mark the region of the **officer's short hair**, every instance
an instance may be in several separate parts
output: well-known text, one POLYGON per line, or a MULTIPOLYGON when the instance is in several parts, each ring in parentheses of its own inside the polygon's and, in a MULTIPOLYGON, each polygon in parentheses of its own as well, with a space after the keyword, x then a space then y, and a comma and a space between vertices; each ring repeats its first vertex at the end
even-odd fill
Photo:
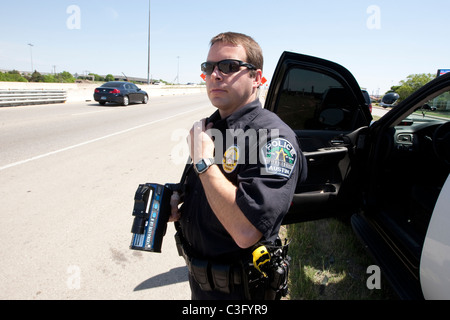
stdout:
MULTIPOLYGON (((258 43, 251 37, 241 33, 231 32, 224 32, 226 33, 221 33, 211 39, 210 46, 212 46, 217 42, 229 43, 235 45, 239 45, 243 46, 246 52, 247 56, 247 62, 253 65, 258 69, 263 69, 263 55, 262 50, 258 43)), ((257 75, 255 70, 250 70, 250 74, 253 78, 257 75)))

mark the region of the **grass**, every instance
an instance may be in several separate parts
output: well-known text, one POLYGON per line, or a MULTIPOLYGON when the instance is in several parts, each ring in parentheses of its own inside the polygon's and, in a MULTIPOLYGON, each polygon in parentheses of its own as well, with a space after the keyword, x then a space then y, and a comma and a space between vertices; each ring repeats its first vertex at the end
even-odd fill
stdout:
POLYGON ((315 221, 291 225, 287 226, 286 236, 291 240, 289 251, 291 258, 291 265, 289 278, 290 284, 290 291, 288 299, 294 300, 384 300, 397 299, 392 290, 384 280, 381 281, 381 289, 368 289, 366 283, 371 274, 366 272, 368 267, 375 264, 353 232, 350 225, 334 218, 315 221))
MULTIPOLYGON (((310 222, 288 225, 284 231, 284 236, 290 239, 289 254, 291 258, 291 263, 289 279, 289 295, 286 299, 295 300, 394 300, 398 298, 385 280, 381 280, 381 289, 368 289, 366 283, 368 278, 371 274, 367 273, 367 267, 376 264, 368 254, 354 233, 349 223, 345 223, 336 219, 325 219, 310 222)), ((379 116, 373 116, 374 120, 379 120, 379 116)))

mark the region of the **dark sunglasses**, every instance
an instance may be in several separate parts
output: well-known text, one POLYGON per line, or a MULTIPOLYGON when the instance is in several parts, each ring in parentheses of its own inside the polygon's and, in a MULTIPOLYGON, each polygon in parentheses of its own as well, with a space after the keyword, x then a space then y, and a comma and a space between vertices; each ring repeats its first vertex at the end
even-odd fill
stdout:
POLYGON ((229 59, 225 59, 227 60, 222 60, 218 62, 205 62, 201 64, 201 70, 203 74, 207 75, 211 75, 215 68, 217 66, 220 72, 226 74, 238 72, 242 66, 246 67, 249 69, 253 70, 257 70, 257 68, 253 65, 239 60, 229 59))

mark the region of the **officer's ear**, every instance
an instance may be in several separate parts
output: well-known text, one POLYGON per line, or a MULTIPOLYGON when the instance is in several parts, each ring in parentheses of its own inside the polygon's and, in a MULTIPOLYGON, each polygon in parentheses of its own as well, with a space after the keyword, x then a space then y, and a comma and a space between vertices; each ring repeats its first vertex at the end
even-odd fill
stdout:
POLYGON ((258 69, 254 71, 254 73, 253 88, 259 88, 261 86, 262 76, 262 70, 260 69, 258 69))

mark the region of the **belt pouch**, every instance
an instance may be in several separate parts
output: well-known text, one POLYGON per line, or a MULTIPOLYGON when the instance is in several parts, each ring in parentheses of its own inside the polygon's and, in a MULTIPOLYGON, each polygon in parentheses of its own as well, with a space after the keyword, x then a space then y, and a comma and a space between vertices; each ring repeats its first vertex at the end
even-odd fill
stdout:
POLYGON ((201 260, 193 258, 191 262, 190 269, 192 276, 203 291, 211 291, 212 289, 210 283, 208 279, 208 268, 209 262, 205 260, 201 260))
POLYGON ((229 294, 230 292, 230 265, 214 264, 212 264, 211 268, 211 272, 214 285, 214 289, 221 292, 229 294))
POLYGON ((177 250, 179 256, 183 256, 183 251, 182 242, 180 237, 179 232, 176 232, 175 236, 174 236, 175 238, 177 250))

